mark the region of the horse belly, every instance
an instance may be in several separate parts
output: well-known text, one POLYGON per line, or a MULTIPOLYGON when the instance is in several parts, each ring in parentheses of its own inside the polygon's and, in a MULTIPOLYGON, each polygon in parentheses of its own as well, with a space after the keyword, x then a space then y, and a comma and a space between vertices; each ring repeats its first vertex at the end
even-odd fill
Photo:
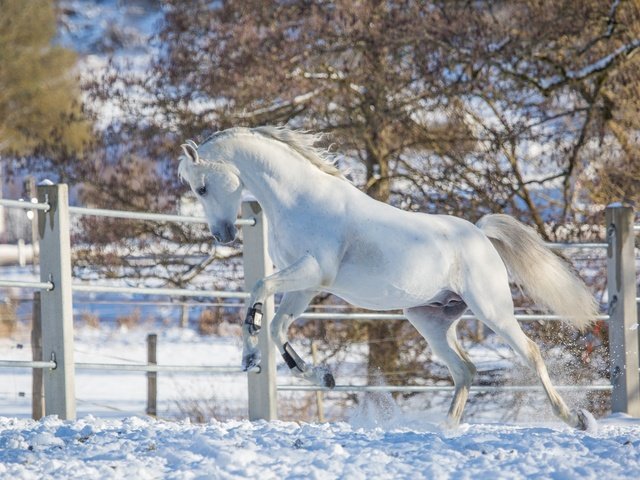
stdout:
POLYGON ((342 298, 353 305, 368 309, 385 310, 408 308, 423 305, 445 288, 450 287, 449 266, 442 258, 436 258, 430 255, 426 259, 422 251, 422 258, 411 255, 411 249, 406 249, 407 255, 394 256, 366 255, 367 261, 347 263, 342 265, 337 276, 328 291, 342 298))
POLYGON ((436 295, 439 291, 435 288, 431 294, 419 292, 409 292, 400 288, 388 288, 377 286, 373 295, 370 290, 358 288, 352 288, 342 289, 334 287, 327 289, 327 291, 339 297, 354 306, 371 310, 393 310, 411 308, 421 306, 428 302, 428 299, 436 295))

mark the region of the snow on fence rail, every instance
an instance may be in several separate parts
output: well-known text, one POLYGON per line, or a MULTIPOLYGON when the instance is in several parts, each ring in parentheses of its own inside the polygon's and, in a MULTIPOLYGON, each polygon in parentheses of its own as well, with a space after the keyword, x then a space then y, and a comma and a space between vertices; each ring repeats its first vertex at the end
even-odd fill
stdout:
MULTIPOLYGON (((69 227, 69 213, 117 218, 166 222, 206 223, 205 218, 136 212, 129 212, 68 206, 67 185, 47 185, 38 187, 38 204, 0 199, 0 205, 38 211, 38 226, 41 249, 40 282, 23 282, 0 280, 0 285, 41 290, 42 357, 32 362, 0 361, 0 367, 28 367, 44 373, 45 415, 55 414, 64 419, 75 419, 74 381, 76 368, 146 371, 151 383, 159 371, 205 371, 216 373, 240 372, 240 368, 156 365, 154 361, 147 364, 120 364, 74 363, 73 355, 72 291, 81 291, 234 298, 248 298, 247 292, 217 292, 181 289, 121 287, 72 284, 69 227)), ((611 385, 558 386, 566 390, 612 390, 612 410, 640 417, 640 368, 638 352, 639 333, 638 329, 634 234, 640 231, 640 227, 633 224, 634 215, 631 207, 615 204, 606 210, 607 243, 577 243, 547 244, 554 249, 578 248, 585 249, 607 248, 607 267, 609 304, 607 314, 597 318, 608 321, 611 364, 611 385)), ((268 324, 274 313, 274 301, 271 297, 265 304, 260 340, 262 366, 248 374, 249 418, 254 419, 275 419, 277 415, 276 404, 276 390, 301 391, 316 391, 324 388, 313 386, 287 385, 275 386, 275 353, 271 343, 268 324)), ((249 290, 257 280, 269 274, 273 268, 267 253, 266 223, 257 202, 245 202, 242 207, 242 217, 235 223, 244 227, 243 259, 245 274, 245 290, 249 290)), ((307 312, 301 318, 328 319, 404 320, 404 315, 385 313, 327 313, 307 312)), ((403 386, 337 385, 335 391, 439 391, 452 389, 447 386, 403 386)), ((477 391, 523 391, 537 388, 521 386, 471 387, 477 391)), ((519 320, 558 320, 556 315, 516 315, 519 320)))

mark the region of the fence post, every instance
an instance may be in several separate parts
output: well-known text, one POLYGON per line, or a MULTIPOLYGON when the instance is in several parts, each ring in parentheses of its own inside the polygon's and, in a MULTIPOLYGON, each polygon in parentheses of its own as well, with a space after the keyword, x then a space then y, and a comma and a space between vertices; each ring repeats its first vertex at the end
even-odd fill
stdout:
POLYGON ((613 412, 623 412, 635 417, 640 417, 640 392, 639 333, 637 329, 636 277, 634 245, 635 239, 633 228, 634 214, 632 207, 619 204, 612 204, 606 208, 607 238, 608 245, 607 258, 609 313, 609 333, 612 392, 611 407, 613 412))
MULTIPOLYGON (((42 341, 41 304, 41 292, 35 292, 33 301, 32 320, 31 345, 32 349, 32 361, 43 361, 42 350, 42 341)), ((43 369, 32 369, 32 418, 39 421, 44 415, 45 408, 44 403, 43 380, 43 369)))
POLYGON ((40 277, 42 282, 52 282, 54 286, 53 290, 41 292, 41 307, 43 355, 44 360, 54 360, 57 364, 56 368, 43 371, 45 399, 45 415, 56 414, 62 419, 75 419, 76 414, 75 395, 75 370, 73 352, 73 330, 71 272, 70 239, 68 199, 68 189, 65 184, 38 186, 38 202, 50 204, 50 209, 46 212, 38 210, 38 230, 40 242, 40 277))
MULTIPOLYGON (((147 403, 146 414, 152 416, 157 416, 157 372, 148 371, 147 374, 147 403)), ((148 334, 147 339, 147 363, 150 365, 157 365, 157 334, 148 334)))
MULTIPOLYGON (((32 269, 35 274, 36 271, 36 267, 38 263, 39 248, 38 239, 38 218, 34 211, 31 222, 32 261, 32 269)), ((37 189, 35 177, 33 175, 29 175, 26 180, 26 187, 29 201, 37 197, 37 189)))
MULTIPOLYGON (((273 420, 277 418, 276 378, 275 353, 270 334, 270 325, 274 312, 274 299, 270 296, 263 305, 262 327, 259 333, 259 347, 261 354, 261 373, 251 373, 247 374, 248 386, 249 420, 273 420)), ((245 290, 250 291, 258 280, 272 273, 273 265, 268 254, 268 243, 266 219, 262 210, 256 201, 243 202, 242 209, 242 218, 255 218, 255 226, 243 227, 243 258, 245 290)))
MULTIPOLYGON (((316 393, 316 404, 317 408, 318 420, 321 424, 325 422, 324 409, 323 396, 323 392, 318 390, 314 393, 316 393)), ((313 340, 311 340, 311 349, 312 361, 314 366, 318 365, 318 350, 316 342, 313 340)))

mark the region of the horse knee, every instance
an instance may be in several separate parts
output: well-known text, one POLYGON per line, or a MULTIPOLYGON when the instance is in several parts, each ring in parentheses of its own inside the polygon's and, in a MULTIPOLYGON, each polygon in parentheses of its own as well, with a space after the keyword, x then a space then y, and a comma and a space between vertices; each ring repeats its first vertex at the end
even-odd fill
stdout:
POLYGON ((469 361, 465 361, 465 365, 467 370, 467 374, 465 377, 466 381, 464 382, 469 385, 470 385, 477 372, 477 369, 475 365, 469 361))
POLYGON ((464 351, 457 340, 456 340, 453 346, 454 351, 456 352, 461 362, 462 367, 465 371, 465 377, 469 377, 471 381, 476 374, 477 370, 475 364, 471 360, 469 356, 465 350, 464 351))
POLYGON ((451 355, 449 366, 455 385, 471 386, 470 385, 477 371, 475 366, 469 357, 466 351, 464 351, 456 339, 450 339, 449 343, 451 355))

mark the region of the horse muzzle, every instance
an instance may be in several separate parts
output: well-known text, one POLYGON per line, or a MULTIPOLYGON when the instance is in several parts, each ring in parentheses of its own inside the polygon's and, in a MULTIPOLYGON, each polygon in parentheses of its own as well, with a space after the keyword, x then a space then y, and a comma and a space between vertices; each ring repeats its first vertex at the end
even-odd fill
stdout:
POLYGON ((237 233, 237 229, 234 224, 226 222, 218 226, 210 228, 212 235, 217 242, 224 244, 228 244, 232 242, 236 239, 237 233))

